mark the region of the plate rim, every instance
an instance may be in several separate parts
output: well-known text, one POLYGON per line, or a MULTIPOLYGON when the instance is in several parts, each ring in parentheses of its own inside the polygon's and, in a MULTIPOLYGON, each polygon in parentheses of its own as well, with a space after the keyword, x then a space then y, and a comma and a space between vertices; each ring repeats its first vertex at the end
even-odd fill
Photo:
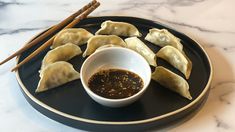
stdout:
MULTIPOLYGON (((129 18, 146 20, 163 26, 178 32, 186 36, 194 41, 201 49, 205 55, 208 62, 209 63, 210 73, 207 83, 203 90, 198 97, 188 104, 178 109, 159 116, 157 116, 150 118, 138 120, 130 121, 101 121, 92 119, 88 119, 72 115, 62 112, 56 109, 49 106, 36 98, 31 94, 30 93, 24 85, 20 77, 18 69, 16 72, 16 78, 19 84, 21 89, 33 102, 42 107, 50 111, 63 117, 82 122, 94 124, 109 125, 124 125, 141 124, 148 123, 160 120, 168 117, 173 116, 188 109, 193 106, 199 101, 202 99, 202 98, 207 92, 209 90, 213 75, 213 67, 210 59, 209 56, 206 51, 202 46, 200 43, 190 36, 186 35, 186 34, 175 29, 165 24, 163 24, 160 22, 143 18, 128 16, 124 16, 116 15, 118 16, 113 15, 115 16, 91 16, 87 18, 91 18, 110 17, 124 17, 129 18)), ((52 26, 38 33, 31 38, 25 45, 26 45, 41 34, 49 29, 54 26, 52 26)), ((16 60, 16 64, 18 64, 21 54, 17 56, 16 60)))

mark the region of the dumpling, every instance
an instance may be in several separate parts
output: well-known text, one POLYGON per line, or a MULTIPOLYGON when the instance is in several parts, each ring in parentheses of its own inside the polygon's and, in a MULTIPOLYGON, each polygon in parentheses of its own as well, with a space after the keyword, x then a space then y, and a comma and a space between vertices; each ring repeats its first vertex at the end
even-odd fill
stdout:
POLYGON ((156 81, 163 86, 173 91, 190 100, 192 99, 192 98, 189 91, 189 86, 186 80, 184 79, 180 76, 161 66, 158 66, 152 74, 152 79, 156 81))
POLYGON ((184 74, 187 80, 189 78, 192 68, 192 62, 187 58, 186 58, 184 54, 177 49, 171 46, 166 46, 162 48, 157 52, 156 56, 161 58, 165 60, 173 66, 184 74))
POLYGON ((149 64, 153 66, 157 66, 155 58, 155 53, 146 45, 139 39, 136 37, 131 37, 126 39, 125 38, 126 45, 127 43, 127 48, 131 49, 137 52, 141 55, 147 60, 149 64))
POLYGON ((69 82, 74 80, 79 79, 80 75, 73 67, 70 63, 62 61, 58 61, 58 62, 53 63, 49 65, 43 69, 42 68, 41 74, 41 78, 38 84, 38 86, 36 90, 36 93, 45 91, 51 89, 69 82))
POLYGON ((98 51, 106 48, 113 47, 122 47, 124 46, 110 44, 106 44, 108 45, 104 45, 96 49, 96 51, 98 51))
POLYGON ((126 43, 119 37, 115 35, 98 35, 91 37, 88 41, 87 47, 83 54, 83 57, 87 57, 85 56, 90 55, 95 52, 96 49, 104 45, 111 44, 115 45, 119 45, 123 47, 126 47, 126 43))
POLYGON ((135 26, 129 23, 123 22, 116 22, 108 20, 108 21, 103 22, 101 25, 101 29, 100 29, 94 34, 99 35, 110 35, 125 36, 129 37, 130 36, 136 36, 141 37, 141 34, 135 26))
POLYGON ((71 43, 66 43, 68 44, 63 45, 49 51, 44 58, 42 62, 42 64, 41 69, 42 69, 48 65, 55 62, 60 61, 65 61, 69 60, 74 57, 81 54, 82 52, 80 48, 78 48, 80 47, 71 43))
POLYGON ((55 37, 52 45, 51 48, 52 49, 67 43, 72 43, 77 45, 81 45, 86 43, 89 38, 93 36, 93 34, 92 34, 86 30, 82 28, 69 28, 65 29, 59 32, 55 37))
POLYGON ((180 39, 176 37, 167 30, 165 29, 160 29, 162 30, 155 28, 151 29, 150 28, 149 32, 145 38, 145 40, 146 40, 157 45, 161 47, 163 47, 167 45, 173 46, 174 47, 181 51, 183 50, 183 46, 180 42, 180 39))

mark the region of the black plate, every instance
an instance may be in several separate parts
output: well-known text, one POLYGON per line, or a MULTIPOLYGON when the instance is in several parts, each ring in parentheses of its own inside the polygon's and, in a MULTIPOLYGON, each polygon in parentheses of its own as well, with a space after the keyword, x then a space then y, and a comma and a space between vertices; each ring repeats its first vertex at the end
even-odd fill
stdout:
MULTIPOLYGON (((175 93, 168 90, 152 80, 145 94, 136 102, 126 107, 120 108, 110 108, 99 105, 90 98, 84 90, 80 81, 78 80, 71 82, 52 90, 38 94, 34 92, 40 79, 38 72, 40 68, 42 59, 48 51, 49 48, 42 52, 36 57, 20 68, 17 73, 18 81, 27 100, 31 105, 43 114, 57 121, 80 129, 100 131, 109 130, 115 131, 126 130, 144 130, 166 124, 186 116, 198 109, 201 104, 206 100, 208 93, 212 75, 212 70, 210 61, 207 55, 201 46, 196 42, 187 36, 179 32, 169 28, 159 23, 148 20, 130 17, 106 16, 108 17, 93 17, 82 20, 76 27, 84 28, 93 33, 94 33, 100 28, 100 24, 106 20, 121 21, 134 24, 144 36, 140 38, 144 42, 155 52, 156 52, 161 48, 144 40, 144 38, 150 28, 166 28, 172 33, 180 39, 184 47, 184 50, 193 63, 193 67, 191 75, 188 81, 193 99, 191 102, 175 93)), ((18 59, 18 63, 21 61, 47 40, 49 37, 23 53, 18 59)), ((78 72, 84 60, 81 56, 78 56, 69 61, 73 65, 78 72)), ((183 76, 180 72, 175 69, 163 60, 159 59, 157 63, 166 67, 180 75, 183 76)), ((83 52, 86 47, 86 45, 81 46, 83 52)))

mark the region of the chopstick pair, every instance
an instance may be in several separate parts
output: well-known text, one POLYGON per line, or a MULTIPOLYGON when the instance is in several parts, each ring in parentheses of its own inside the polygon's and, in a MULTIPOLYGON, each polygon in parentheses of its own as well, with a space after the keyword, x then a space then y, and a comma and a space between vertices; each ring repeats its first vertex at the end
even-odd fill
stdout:
MULTIPOLYGON (((84 6, 84 7, 73 14, 61 22, 44 33, 38 37, 16 52, 1 62, 0 65, 1 65, 8 61, 16 56, 20 55, 23 52, 36 44, 50 35, 57 30, 62 29, 60 28, 66 29, 64 28, 69 28, 73 27, 83 19, 85 18, 101 4, 95 0, 93 0, 93 1, 84 6), (79 15, 81 15, 77 18, 75 18, 79 15), (66 25, 68 26, 65 26, 66 25)), ((42 45, 27 57, 12 69, 11 71, 15 71, 16 70, 21 66, 30 60, 38 54, 43 50, 51 45, 55 36, 55 35, 48 40, 42 45)))

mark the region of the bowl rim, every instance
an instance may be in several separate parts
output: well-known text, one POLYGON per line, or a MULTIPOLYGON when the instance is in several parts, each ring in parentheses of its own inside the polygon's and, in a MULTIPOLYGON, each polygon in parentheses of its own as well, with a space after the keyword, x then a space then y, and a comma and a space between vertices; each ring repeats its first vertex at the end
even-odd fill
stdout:
MULTIPOLYGON (((90 94, 94 97, 107 102, 118 102, 127 101, 131 99, 135 98, 139 96, 141 96, 148 87, 149 84, 151 80, 151 70, 150 66, 145 58, 135 51, 132 50, 127 48, 121 47, 110 47, 102 49, 96 51, 87 57, 85 61, 83 63, 80 70, 80 77, 83 87, 85 90, 89 95, 90 97, 90 94), (93 92, 88 86, 85 82, 84 77, 83 79, 84 66, 89 60, 95 56, 97 56, 97 54, 101 54, 103 52, 108 51, 111 50, 124 50, 133 54, 139 58, 137 59, 140 59, 144 61, 147 65, 146 69, 149 74, 147 80, 148 81, 144 81, 144 79, 142 79, 144 83, 144 85, 141 90, 136 93, 133 95, 129 97, 117 99, 112 99, 103 97, 93 92)), ((127 69, 124 70, 126 70, 134 73, 138 75, 138 74, 134 72, 127 69)), ((122 69, 120 68, 114 68, 117 69, 122 69)), ((140 68, 143 69, 145 68, 140 68)))

